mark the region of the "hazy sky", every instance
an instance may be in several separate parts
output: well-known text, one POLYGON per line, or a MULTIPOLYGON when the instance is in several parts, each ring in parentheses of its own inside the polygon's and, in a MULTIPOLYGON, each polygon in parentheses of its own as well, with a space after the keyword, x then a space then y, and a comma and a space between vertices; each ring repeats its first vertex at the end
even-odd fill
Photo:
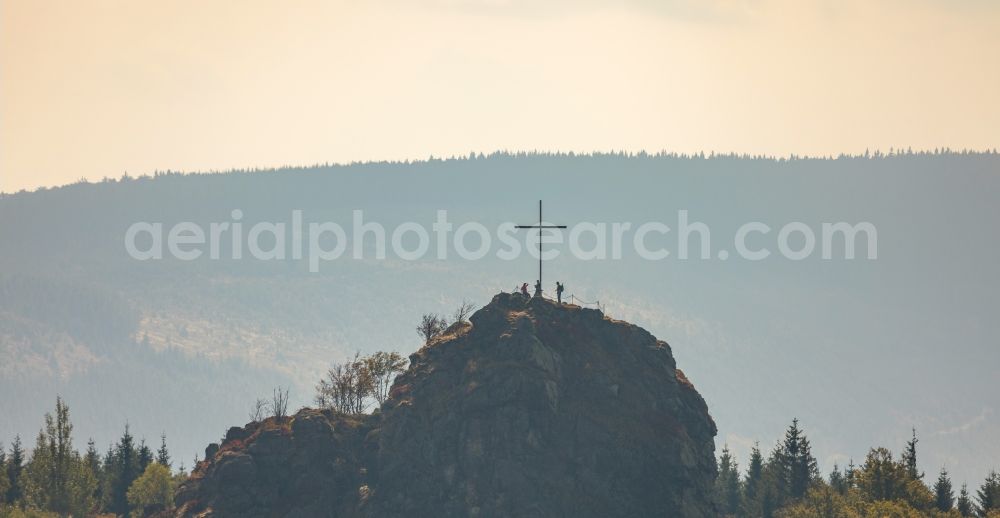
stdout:
POLYGON ((359 160, 418 158, 502 149, 731 151, 776 154, 831 154, 889 147, 986 149, 1000 146, 1000 30, 1000 3, 988 1, 676 0, 589 1, 463 0, 167 2, 6 0, 0 1, 0 191, 160 170, 201 170, 359 160))

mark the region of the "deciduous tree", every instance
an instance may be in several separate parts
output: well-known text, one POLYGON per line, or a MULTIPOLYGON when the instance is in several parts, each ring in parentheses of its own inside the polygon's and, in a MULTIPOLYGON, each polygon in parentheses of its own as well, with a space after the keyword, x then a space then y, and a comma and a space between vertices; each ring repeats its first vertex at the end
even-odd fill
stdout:
POLYGON ((145 470, 132 484, 128 490, 127 495, 129 505, 140 512, 140 516, 149 509, 166 509, 172 506, 174 486, 174 480, 170 472, 169 468, 157 462, 152 462, 145 470))

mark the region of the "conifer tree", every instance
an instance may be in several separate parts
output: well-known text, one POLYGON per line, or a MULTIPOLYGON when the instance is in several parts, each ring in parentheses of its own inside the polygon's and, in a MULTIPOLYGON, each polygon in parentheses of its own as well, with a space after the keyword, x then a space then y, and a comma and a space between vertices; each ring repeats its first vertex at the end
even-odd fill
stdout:
POLYGON ((815 481, 820 478, 817 460, 811 453, 811 444, 803 432, 800 436, 798 451, 798 455, 794 460, 792 474, 793 476, 791 489, 793 498, 802 498, 815 481))
POLYGON ((49 500, 54 494, 52 483, 51 454, 44 430, 40 429, 36 438, 35 444, 32 450, 30 461, 25 465, 24 479, 25 499, 27 504, 42 509, 49 509, 49 500))
POLYGON ((6 462, 6 476, 9 483, 5 500, 8 503, 15 504, 19 502, 23 499, 23 485, 22 476, 25 459, 24 452, 20 436, 16 435, 10 447, 10 454, 6 462))
POLYGON ((814 480, 819 478, 817 461, 812 455, 809 441, 798 425, 798 420, 794 418, 792 423, 786 432, 785 437, 775 458, 778 478, 782 494, 793 499, 799 499, 804 495, 814 480))
POLYGON ((772 450, 763 467, 763 474, 758 496, 752 510, 748 516, 759 516, 763 518, 772 518, 779 509, 789 501, 788 489, 789 483, 789 463, 783 444, 779 441, 772 450))
POLYGON ((991 471, 977 492, 978 510, 979 516, 986 517, 992 510, 1000 510, 1000 475, 995 471, 991 471))
POLYGON ((760 494, 762 489, 764 473, 763 474, 764 466, 763 458, 759 447, 759 443, 755 443, 752 449, 746 474, 743 483, 743 495, 741 501, 741 516, 753 516, 760 515, 760 494))
POLYGON ((164 432, 161 436, 161 444, 157 452, 156 458, 156 462, 168 468, 171 468, 171 462, 169 453, 166 444, 166 436, 164 432))
POLYGON ((847 491, 847 483, 844 475, 840 470, 838 465, 834 463, 834 467, 829 476, 829 481, 831 488, 839 494, 844 495, 847 491))
POLYGON ((9 481, 6 475, 6 451, 2 443, 0 443, 0 505, 5 504, 6 495, 9 488, 9 481))
POLYGON ((108 448, 102 460, 102 476, 99 481, 101 499, 99 503, 101 509, 106 511, 110 509, 113 492, 112 490, 116 474, 116 462, 113 445, 109 444, 108 448))
POLYGON ((906 467, 908 475, 914 480, 919 480, 923 478, 923 473, 919 472, 917 466, 917 456, 916 445, 918 441, 916 436, 915 427, 912 430, 912 438, 907 443, 902 456, 902 461, 906 467))
POLYGON ((715 486, 715 497, 718 508, 723 515, 734 515, 739 511, 740 503, 740 493, 739 472, 737 463, 731 454, 727 444, 723 449, 719 462, 719 470, 715 486))
POLYGON ((853 462, 853 458, 851 458, 847 467, 845 470, 845 482, 848 489, 856 488, 856 470, 855 466, 853 462))
POLYGON ((45 428, 40 430, 28 467, 27 489, 31 502, 41 509, 59 513, 68 513, 68 485, 70 457, 72 450, 71 434, 72 428, 68 415, 68 409, 61 399, 57 397, 55 418, 52 414, 45 414, 45 428))
POLYGON ((100 455, 96 448, 94 440, 90 438, 88 445, 83 461, 85 468, 89 470, 91 474, 97 482, 94 489, 93 494, 94 501, 100 506, 103 499, 102 493, 104 485, 102 482, 104 477, 102 472, 101 459, 100 455))
POLYGON ((95 474, 99 474, 101 470, 101 459, 93 439, 88 439, 88 446, 84 458, 85 462, 88 466, 95 474))
POLYGON ((934 486, 935 502, 935 506, 938 510, 946 512, 952 509, 954 505, 954 495, 952 485, 946 469, 942 468, 938 478, 934 486))
POLYGON ((963 483, 963 484, 956 502, 956 508, 961 516, 966 517, 973 516, 974 510, 972 501, 968 489, 967 484, 963 483))
POLYGON ((147 466, 155 459, 152 451, 146 443, 144 438, 140 440, 140 445, 137 451, 137 457, 139 464, 140 474, 144 471, 147 466))
POLYGON ((127 492, 132 483, 142 472, 139 465, 138 453, 128 425, 126 425, 124 432, 113 452, 111 469, 110 484, 110 495, 108 507, 108 511, 120 515, 126 515, 129 510, 127 492))
POLYGON ((45 414, 45 428, 40 431, 31 458, 25 469, 24 493, 29 503, 40 509, 63 515, 83 516, 91 512, 94 506, 93 493, 96 486, 96 480, 84 466, 83 458, 72 448, 72 425, 69 419, 69 408, 58 396, 55 415, 45 414))

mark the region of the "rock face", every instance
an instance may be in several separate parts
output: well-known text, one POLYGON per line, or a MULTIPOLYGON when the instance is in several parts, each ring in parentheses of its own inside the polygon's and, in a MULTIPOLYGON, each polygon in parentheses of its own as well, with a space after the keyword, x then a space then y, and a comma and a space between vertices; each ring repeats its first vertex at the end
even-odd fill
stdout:
POLYGON ((178 516, 213 514, 220 516, 497 517, 714 516, 710 495, 715 474, 713 437, 717 431, 704 401, 676 366, 668 345, 637 326, 605 318, 600 312, 502 293, 471 317, 471 324, 455 325, 412 356, 409 370, 396 379, 390 398, 374 416, 347 416, 305 409, 283 423, 267 422, 230 431, 217 454, 203 462, 177 493, 178 516))

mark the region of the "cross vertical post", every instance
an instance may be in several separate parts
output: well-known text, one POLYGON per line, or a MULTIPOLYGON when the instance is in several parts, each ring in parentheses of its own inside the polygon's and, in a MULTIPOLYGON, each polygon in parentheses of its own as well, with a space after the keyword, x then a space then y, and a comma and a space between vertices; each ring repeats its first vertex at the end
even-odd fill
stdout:
POLYGON ((541 297, 543 251, 542 253, 543 242, 542 229, 563 229, 567 228, 566 225, 544 225, 543 221, 542 200, 539 200, 539 208, 538 225, 518 225, 514 228, 523 229, 530 229, 528 228, 538 229, 538 237, 539 241, 538 245, 539 257, 539 270, 535 296, 541 297))

